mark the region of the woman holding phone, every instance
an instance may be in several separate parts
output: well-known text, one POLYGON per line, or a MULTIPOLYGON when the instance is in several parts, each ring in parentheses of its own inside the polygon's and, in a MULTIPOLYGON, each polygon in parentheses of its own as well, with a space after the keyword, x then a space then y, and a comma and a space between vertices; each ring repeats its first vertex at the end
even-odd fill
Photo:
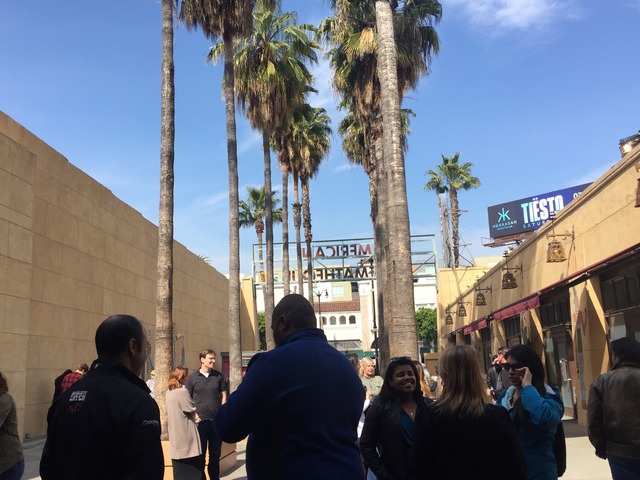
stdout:
POLYGON ((515 425, 520 445, 524 455, 529 480, 558 480, 557 465, 553 450, 554 438, 564 410, 563 402, 557 390, 544 383, 545 377, 544 368, 540 358, 533 349, 525 345, 519 345, 509 350, 505 357, 507 362, 502 367, 508 371, 510 386, 499 403, 507 409, 515 425))

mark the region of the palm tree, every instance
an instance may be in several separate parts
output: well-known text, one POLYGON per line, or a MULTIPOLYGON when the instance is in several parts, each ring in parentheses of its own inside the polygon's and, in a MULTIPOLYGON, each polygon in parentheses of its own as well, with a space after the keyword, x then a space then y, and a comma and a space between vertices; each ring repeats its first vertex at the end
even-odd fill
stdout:
MULTIPOLYGON (((376 179, 376 191, 374 235, 376 239, 376 275, 378 280, 379 304, 378 312, 383 318, 387 310, 393 322, 387 322, 393 334, 393 355, 414 353, 417 338, 412 303, 410 241, 402 149, 400 138, 401 124, 399 113, 401 96, 407 89, 415 87, 420 76, 427 72, 432 53, 438 54, 439 42, 433 24, 440 20, 442 12, 441 5, 435 0, 411 0, 404 2, 402 10, 395 13, 396 4, 381 0, 376 0, 374 12, 371 2, 366 0, 333 0, 332 5, 336 11, 335 17, 325 20, 319 30, 333 47, 330 52, 332 65, 335 70, 334 85, 346 105, 352 103, 355 120, 363 127, 369 137, 367 148, 371 151, 376 179), (388 262, 395 267, 389 271, 388 286, 381 286, 385 276, 384 265, 388 262), (398 309, 391 304, 391 298, 399 299, 398 309), (388 247, 390 258, 382 258, 382 254, 388 247), (390 290, 400 285, 397 296, 390 290), (385 225, 387 213, 391 225, 385 225)), ((383 331, 383 352, 385 335, 383 331)))
MULTIPOLYGON (((254 187, 247 187, 248 196, 247 201, 241 200, 239 203, 239 223, 240 227, 254 227, 255 229, 258 241, 259 271, 260 276, 264 275, 263 256, 263 234, 265 230, 265 211, 266 197, 264 187, 252 188, 254 187)), ((282 210, 277 207, 279 200, 275 198, 272 191, 272 214, 273 222, 277 223, 281 222, 282 216, 282 210)))
MULTIPOLYGON (((267 319, 271 317, 274 305, 273 270, 273 235, 272 220, 270 140, 276 128, 283 123, 297 105, 302 102, 312 78, 305 63, 317 61, 316 52, 317 44, 307 37, 307 32, 315 32, 314 26, 306 25, 295 25, 296 15, 292 13, 277 14, 260 0, 254 13, 254 34, 236 51, 236 92, 238 102, 248 118, 251 125, 263 134, 265 208, 267 283, 265 298, 265 314, 267 319)), ((267 346, 271 349, 275 346, 270 329, 267 332, 267 346)))
MULTIPOLYGON (((173 16, 175 5, 174 0, 162 0, 162 47, 161 92, 160 199, 158 235, 157 276, 155 369, 157 370, 155 392, 159 397, 167 390, 168 378, 173 365, 173 322, 172 311, 173 289, 173 231, 174 195, 174 165, 175 111, 174 71, 173 48, 173 16)), ((164 402, 159 402, 162 438, 167 441, 167 414, 164 402)))
POLYGON ((182 0, 180 19, 186 23, 188 29, 200 26, 207 37, 214 41, 222 37, 224 61, 223 88, 225 104, 229 182, 229 350, 230 368, 229 372, 231 391, 234 391, 242 380, 242 368, 241 361, 242 355, 240 317, 240 264, 238 167, 236 131, 234 80, 234 39, 245 38, 252 32, 252 13, 256 0, 237 0, 230 2, 223 0, 182 0))
POLYGON ((459 159, 460 153, 456 152, 452 157, 446 157, 442 155, 442 164, 437 165, 437 171, 429 170, 425 174, 431 176, 424 188, 427 190, 432 190, 439 194, 446 193, 448 190, 451 210, 451 226, 453 250, 453 267, 459 267, 459 220, 460 212, 458 198, 458 192, 461 190, 468 190, 472 188, 478 188, 480 185, 480 180, 476 177, 472 175, 471 170, 473 163, 467 162, 459 164, 459 159))

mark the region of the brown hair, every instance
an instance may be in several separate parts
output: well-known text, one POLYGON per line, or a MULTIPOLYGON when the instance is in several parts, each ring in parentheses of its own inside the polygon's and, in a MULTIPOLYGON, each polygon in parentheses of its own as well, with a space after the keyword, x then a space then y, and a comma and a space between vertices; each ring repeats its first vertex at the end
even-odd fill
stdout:
POLYGON ((188 376, 188 369, 183 366, 176 366, 171 372, 169 377, 168 386, 168 390, 172 390, 183 387, 181 382, 184 378, 188 376))
POLYGON ((413 360, 413 362, 418 374, 419 384, 424 397, 429 398, 430 394, 431 393, 425 377, 424 369, 421 363, 417 360, 413 360))
POLYGON ((444 383, 443 393, 434 404, 434 408, 444 414, 464 419, 476 419, 483 415, 486 385, 483 379, 478 359, 473 348, 467 345, 456 345, 448 348, 441 354, 439 361, 439 371, 444 383))
POLYGON ((6 379, 2 373, 0 371, 0 393, 7 393, 8 391, 8 384, 6 379))
POLYGON ((217 355, 215 351, 210 349, 205 349, 201 351, 199 355, 199 358, 202 359, 206 358, 206 356, 211 354, 212 355, 215 357, 217 357, 217 355))

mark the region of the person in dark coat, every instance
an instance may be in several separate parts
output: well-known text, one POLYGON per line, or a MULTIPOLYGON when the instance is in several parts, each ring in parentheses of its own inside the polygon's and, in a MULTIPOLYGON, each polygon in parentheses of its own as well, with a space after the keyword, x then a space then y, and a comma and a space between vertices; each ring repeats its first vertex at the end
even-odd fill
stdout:
POLYGON ((365 462, 378 480, 403 480, 407 478, 409 460, 413 443, 416 416, 426 407, 427 401, 422 394, 415 365, 409 357, 401 357, 392 360, 387 367, 382 387, 379 395, 368 409, 360 441, 360 451, 365 462))
POLYGON ((476 354, 471 346, 457 345, 448 348, 440 355, 439 370, 444 382, 443 393, 435 402, 427 407, 418 417, 409 474, 410 480, 526 480, 526 470, 522 452, 519 446, 515 428, 505 409, 487 402, 486 389, 476 354), (496 453, 494 439, 500 439, 500 451, 496 453))
POLYGON ((149 343, 146 328, 134 317, 127 315, 114 315, 103 321, 96 332, 95 340, 98 359, 92 363, 90 371, 68 389, 53 403, 48 413, 47 439, 44 447, 40 465, 41 480, 162 480, 164 473, 164 461, 160 439, 160 426, 159 409, 144 381, 139 377, 145 364, 149 343))
POLYGON ((251 364, 238 388, 217 411, 214 420, 215 429, 225 442, 238 442, 248 435, 246 468, 248 480, 321 480, 334 479, 363 480, 364 472, 356 444, 358 423, 364 400, 364 390, 355 370, 347 358, 328 343, 323 331, 316 328, 316 318, 313 308, 306 298, 296 293, 284 297, 274 309, 271 323, 276 349, 258 355, 251 364))

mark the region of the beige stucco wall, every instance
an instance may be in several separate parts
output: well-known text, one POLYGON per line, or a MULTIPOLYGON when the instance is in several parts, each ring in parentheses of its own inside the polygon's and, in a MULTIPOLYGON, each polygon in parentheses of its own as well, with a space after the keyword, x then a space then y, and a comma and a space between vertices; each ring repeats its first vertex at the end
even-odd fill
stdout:
MULTIPOLYGON (((633 151, 624 157, 589 187, 575 200, 559 213, 555 221, 546 223, 529 239, 515 248, 508 258, 508 268, 522 267, 522 271, 515 272, 518 288, 511 290, 501 290, 504 261, 487 271, 486 275, 475 281, 476 268, 440 269, 438 279, 438 321, 441 346, 446 344, 444 336, 519 300, 547 289, 551 285, 640 243, 640 208, 635 207, 636 191, 640 174, 640 146, 633 151), (547 263, 547 248, 552 234, 563 243, 568 260, 560 263, 547 263), (445 325, 445 308, 452 304, 455 311, 458 302, 464 302, 469 314, 466 318, 453 315, 454 325, 445 325), (475 307, 475 290, 477 286, 492 289, 490 293, 485 292, 487 306, 475 307)), ((606 349, 607 326, 601 302, 599 282, 596 275, 569 288, 574 348, 577 348, 577 321, 584 325, 582 336, 584 367, 580 374, 587 390, 593 379, 608 368, 608 353, 606 349)), ((522 318, 522 325, 528 329, 532 345, 541 347, 542 334, 538 310, 525 312, 522 318)), ((495 320, 492 325, 492 348, 504 345, 504 325, 495 320)), ((581 397, 580 388, 576 388, 578 410, 587 401, 581 397)), ((473 332, 473 341, 479 341, 479 332, 473 332)), ((579 415, 579 420, 584 424, 584 410, 579 415)), ((462 335, 457 335, 457 343, 463 342, 462 335)))
MULTIPOLYGON (((47 412, 53 392, 53 379, 67 368, 75 369, 80 362, 90 363, 95 357, 94 338, 96 326, 110 314, 130 313, 146 323, 154 340, 156 273, 157 227, 90 177, 72 165, 61 155, 0 111, 0 371, 7 376, 11 393, 17 402, 20 433, 38 437, 45 434, 47 412)), ((186 364, 191 368, 199 366, 198 353, 203 347, 228 352, 228 281, 225 277, 176 241, 174 251, 174 319, 176 335, 184 335, 186 364)))

